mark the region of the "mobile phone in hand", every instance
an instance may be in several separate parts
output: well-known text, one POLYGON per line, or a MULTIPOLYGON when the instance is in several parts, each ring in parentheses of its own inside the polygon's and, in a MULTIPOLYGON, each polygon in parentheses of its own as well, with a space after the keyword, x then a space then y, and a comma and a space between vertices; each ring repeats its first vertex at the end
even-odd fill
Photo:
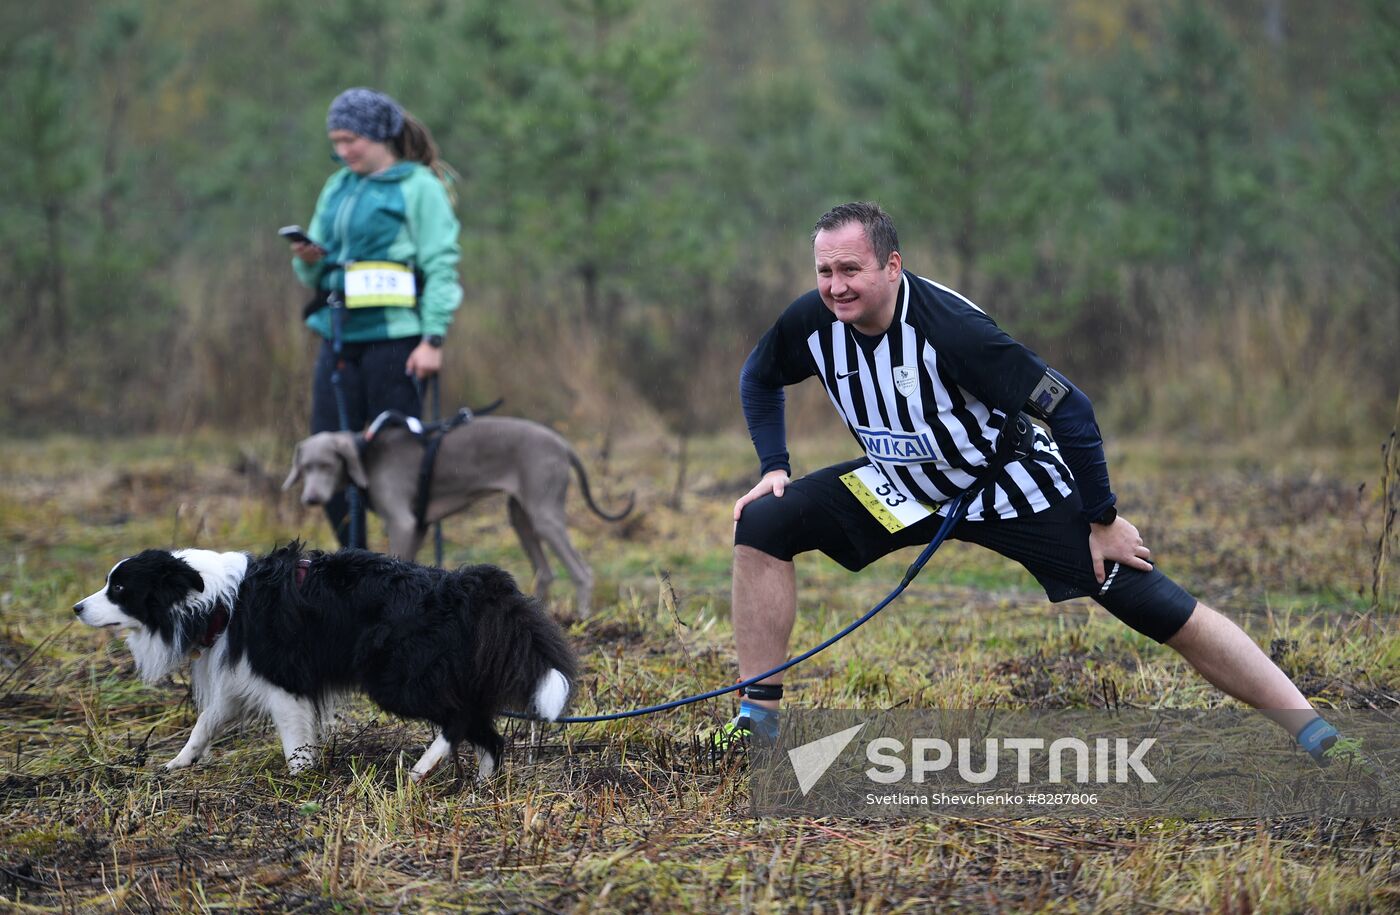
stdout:
POLYGON ((314 245, 316 244, 304 231, 300 226, 293 225, 283 227, 278 230, 278 234, 289 242, 295 242, 314 245))

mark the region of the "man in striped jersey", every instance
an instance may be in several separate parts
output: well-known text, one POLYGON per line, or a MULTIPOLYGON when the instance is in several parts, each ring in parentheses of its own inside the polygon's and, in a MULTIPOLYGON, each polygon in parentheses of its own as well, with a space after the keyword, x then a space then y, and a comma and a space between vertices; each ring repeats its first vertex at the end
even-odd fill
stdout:
MULTIPOLYGON (((795 554, 818 549, 853 572, 901 547, 929 543, 951 498, 967 492, 970 508, 950 536, 984 546, 1025 565, 1055 602, 1088 595, 1134 629, 1174 648, 1217 688, 1269 714, 1320 761, 1338 739, 1289 679, 1237 625, 1197 600, 1155 568, 1136 527, 1117 514, 1100 435, 1089 399, 1063 376, 1000 329, 981 309, 954 291, 904 270, 892 221, 877 204, 853 203, 833 208, 816 223, 812 242, 819 287, 794 301, 754 348, 741 373, 741 400, 763 477, 734 507, 733 617, 741 678, 747 679, 784 662, 796 611, 795 554), (783 387, 816 375, 866 455, 792 481, 785 437, 783 387), (1047 424, 1050 435, 1024 418, 1027 412, 1047 424)), ((782 676, 746 688, 739 715, 719 737, 760 729, 776 733, 782 676)))

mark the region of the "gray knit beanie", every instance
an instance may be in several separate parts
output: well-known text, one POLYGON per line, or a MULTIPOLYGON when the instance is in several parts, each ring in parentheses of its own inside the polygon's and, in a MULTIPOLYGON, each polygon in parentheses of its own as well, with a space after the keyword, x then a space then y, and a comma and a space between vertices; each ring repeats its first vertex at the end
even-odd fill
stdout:
POLYGON ((375 141, 386 142, 400 135, 404 124, 403 110, 395 100, 389 96, 368 88, 356 87, 344 91, 331 103, 327 116, 327 132, 343 129, 375 141))

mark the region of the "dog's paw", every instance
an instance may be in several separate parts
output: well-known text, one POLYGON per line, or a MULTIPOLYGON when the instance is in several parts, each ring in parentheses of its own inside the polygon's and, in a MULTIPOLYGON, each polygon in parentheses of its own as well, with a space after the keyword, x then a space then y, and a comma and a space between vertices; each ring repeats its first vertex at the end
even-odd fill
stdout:
POLYGON ((309 758, 300 754, 295 754, 286 761, 291 775, 300 775, 312 769, 315 764, 314 758, 309 758))
POLYGON ((183 753, 164 764, 163 769, 167 771, 172 771, 191 766, 197 761, 197 757, 183 753))

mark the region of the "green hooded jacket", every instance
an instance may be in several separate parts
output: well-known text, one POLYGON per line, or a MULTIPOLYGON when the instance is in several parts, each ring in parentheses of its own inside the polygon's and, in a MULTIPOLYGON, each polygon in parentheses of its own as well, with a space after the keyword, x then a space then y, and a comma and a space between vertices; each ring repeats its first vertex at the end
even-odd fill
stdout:
MULTIPOLYGON (((327 252, 322 261, 309 265, 294 257, 291 265, 303 283, 321 291, 342 291, 345 285, 341 264, 353 261, 394 261, 410 265, 419 272, 418 306, 353 308, 346 314, 342 339, 347 342, 365 342, 445 334, 463 295, 456 268, 460 257, 460 227, 442 182, 430 168, 418 162, 402 161, 377 174, 364 177, 344 167, 330 176, 321 192, 306 234, 327 252)), ((328 340, 332 337, 331 308, 321 308, 307 317, 307 326, 328 340)))

